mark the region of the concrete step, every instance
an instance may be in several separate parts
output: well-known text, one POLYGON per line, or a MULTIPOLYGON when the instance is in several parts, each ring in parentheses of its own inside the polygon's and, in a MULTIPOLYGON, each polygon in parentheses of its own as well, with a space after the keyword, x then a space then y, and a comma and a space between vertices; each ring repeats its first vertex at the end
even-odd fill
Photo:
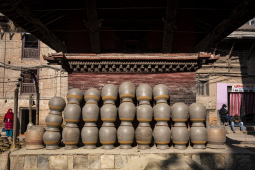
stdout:
MULTIPOLYGON (((246 134, 249 134, 247 135, 251 134, 255 134, 255 126, 251 125, 244 125, 244 131, 246 131, 245 135, 246 134)), ((226 126, 225 127, 226 134, 233 134, 233 132, 230 125, 226 126)), ((235 134, 243 134, 243 132, 241 132, 240 127, 235 127, 235 134)))

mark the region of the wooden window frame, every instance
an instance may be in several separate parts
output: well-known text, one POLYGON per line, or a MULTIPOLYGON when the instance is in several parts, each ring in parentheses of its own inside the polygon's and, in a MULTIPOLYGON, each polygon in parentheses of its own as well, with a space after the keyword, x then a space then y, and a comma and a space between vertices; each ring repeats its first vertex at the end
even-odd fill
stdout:
MULTIPOLYGON (((21 87, 20 91, 20 95, 28 95, 32 94, 36 95, 36 90, 35 83, 23 83, 23 81, 22 81, 21 85, 20 89, 21 87), (33 85, 34 89, 34 91, 30 93, 29 92, 25 92, 23 91, 24 85, 24 84, 29 85, 33 86, 31 85, 33 85)), ((37 81, 39 86, 39 69, 32 69, 37 71, 37 76, 36 74, 37 77, 37 81)))
MULTIPOLYGON (((25 48, 25 35, 24 38, 22 40, 22 53, 21 60, 40 60, 40 42, 38 38, 38 48, 37 49, 35 48, 25 48), (28 51, 31 50, 38 50, 38 56, 36 57, 28 57, 30 58, 25 57, 25 53, 27 49, 28 51)), ((27 32, 26 34, 28 34, 27 32)))

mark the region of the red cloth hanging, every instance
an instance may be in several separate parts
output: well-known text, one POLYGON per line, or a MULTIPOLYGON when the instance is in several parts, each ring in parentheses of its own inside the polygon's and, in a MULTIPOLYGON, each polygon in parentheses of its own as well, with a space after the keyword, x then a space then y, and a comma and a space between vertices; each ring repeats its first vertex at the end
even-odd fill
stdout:
POLYGON ((240 117, 240 112, 242 97, 242 93, 230 93, 230 116, 235 116, 233 115, 238 114, 240 117))

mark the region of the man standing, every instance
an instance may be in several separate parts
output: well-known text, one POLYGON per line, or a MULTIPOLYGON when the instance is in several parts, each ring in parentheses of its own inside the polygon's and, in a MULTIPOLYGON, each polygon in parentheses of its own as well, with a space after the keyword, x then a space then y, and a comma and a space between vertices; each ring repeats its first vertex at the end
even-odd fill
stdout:
POLYGON ((231 118, 230 123, 231 121, 231 126, 234 134, 235 132, 235 128, 233 127, 237 127, 241 126, 241 130, 244 134, 245 133, 243 123, 237 113, 236 115, 231 118))
POLYGON ((227 126, 229 121, 231 118, 232 117, 228 115, 228 111, 225 109, 227 108, 226 104, 223 104, 221 110, 220 108, 220 113, 223 119, 224 118, 226 121, 225 126, 227 126))

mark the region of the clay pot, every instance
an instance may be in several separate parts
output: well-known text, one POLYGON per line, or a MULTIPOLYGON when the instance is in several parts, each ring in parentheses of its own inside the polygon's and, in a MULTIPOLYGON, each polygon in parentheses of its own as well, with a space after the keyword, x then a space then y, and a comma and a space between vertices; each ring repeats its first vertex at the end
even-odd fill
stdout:
POLYGON ((199 103, 194 103, 189 106, 189 111, 190 119, 193 123, 192 122, 192 126, 197 126, 195 127, 201 126, 199 127, 204 127, 204 123, 203 122, 205 121, 206 117, 206 108, 203 104, 199 103))
POLYGON ((130 126, 120 125, 117 131, 118 142, 122 145, 120 145, 120 149, 130 149, 132 148, 131 145, 133 143, 135 130, 134 131, 134 127, 132 125, 130 126))
POLYGON ((60 115, 60 116, 62 115, 62 111, 63 111, 66 105, 66 104, 65 100, 61 97, 53 96, 55 97, 52 97, 48 103, 48 104, 50 111, 49 113, 51 114, 60 115))
POLYGON ((211 128, 207 129, 207 147, 210 148, 221 149, 225 149, 225 146, 224 145, 226 141, 226 136, 224 128, 218 127, 216 128, 211 128))
POLYGON ((173 105, 171 109, 172 113, 170 114, 172 114, 172 118, 175 123, 174 125, 175 127, 178 126, 185 126, 185 123, 188 119, 188 112, 189 110, 187 105, 183 103, 178 102, 173 105))
POLYGON ((115 85, 111 84, 109 84, 105 85, 102 89, 102 99, 104 102, 104 104, 115 104, 116 100, 117 102, 118 91, 117 87, 115 85))
POLYGON ((188 130, 185 125, 185 127, 176 127, 174 126, 172 130, 172 140, 174 144, 174 148, 179 149, 186 149, 186 144, 188 143, 189 137, 188 130))
POLYGON ((145 84, 141 84, 136 90, 136 92, 137 102, 138 100, 140 105, 143 104, 148 104, 149 106, 151 99, 152 101, 152 89, 149 85, 145 84))
POLYGON ((196 127, 192 126, 190 130, 191 138, 191 143, 193 143, 193 148, 196 149, 205 149, 205 145, 207 141, 207 129, 204 127, 196 127))
POLYGON ((156 85, 153 89, 153 96, 155 101, 156 99, 156 103, 167 103, 167 102, 169 99, 169 90, 167 86, 163 84, 160 84, 156 85))
POLYGON ((75 104, 80 105, 80 103, 81 103, 83 99, 83 95, 82 91, 76 88, 72 88, 74 89, 69 90, 67 94, 67 99, 68 103, 66 104, 75 104))
POLYGON ((114 149, 114 144, 116 141, 116 130, 114 126, 102 126, 99 131, 99 133, 100 143, 103 144, 102 148, 105 149, 114 149))
POLYGON ((73 127, 65 127, 63 130, 62 134, 63 138, 63 143, 65 144, 65 148, 66 150, 77 149, 77 144, 79 143, 80 135, 80 131, 78 127, 77 128, 73 127))
POLYGON ((43 140, 46 146, 47 151, 48 150, 52 150, 57 149, 59 148, 59 144, 61 140, 61 136, 60 132, 54 132, 46 131, 43 136, 43 140))
POLYGON ((137 119, 139 122, 139 126, 150 126, 149 124, 152 120, 153 114, 153 110, 151 106, 149 105, 139 105, 137 108, 137 119))
POLYGON ((115 105, 111 104, 106 104, 102 106, 101 109, 101 113, 100 111, 101 117, 102 122, 103 120, 103 125, 101 126, 114 126, 114 122, 116 121, 117 115, 117 109, 115 105))
POLYGON ((168 144, 170 143, 171 133, 170 128, 167 126, 159 126, 157 124, 153 131, 153 135, 155 142, 157 145, 157 149, 167 149, 169 148, 168 144))
POLYGON ((138 149, 142 149, 142 150, 151 148, 149 146, 150 142, 151 144, 152 136, 152 130, 150 126, 141 126, 139 125, 136 130, 135 133, 136 141, 138 145, 138 149))
POLYGON ((157 125, 163 125, 168 126, 168 122, 170 119, 171 110, 169 106, 170 105, 168 105, 165 103, 158 103, 154 108, 153 110, 154 114, 154 118, 157 122, 158 123, 155 125, 159 126, 157 125))
POLYGON ((96 104, 88 103, 88 104, 86 103, 82 110, 82 114, 83 120, 85 123, 86 121, 85 126, 96 126, 95 122, 96 123, 97 122, 99 115, 99 108, 96 104))
POLYGON ((119 117, 119 118, 121 121, 121 125, 128 125, 132 126, 132 123, 131 123, 134 119, 136 112, 136 108, 134 104, 130 102, 125 102, 121 103, 118 109, 119 117))
POLYGON ((63 121, 63 120, 62 116, 58 115, 56 115, 49 113, 51 114, 49 114, 46 116, 45 123, 47 127, 46 128, 47 131, 53 131, 51 132, 56 131, 54 132, 60 131, 59 128, 61 125, 63 121))
POLYGON ((85 147, 83 148, 88 149, 96 149, 96 145, 98 140, 98 129, 99 128, 95 127, 84 126, 81 133, 82 141, 85 145, 85 147))
POLYGON ((28 127, 26 132, 25 133, 25 137, 26 149, 30 150, 35 149, 39 149, 44 148, 43 143, 43 136, 45 131, 43 127, 38 125, 33 125, 35 126, 30 126, 28 127))
POLYGON ((65 127, 78 127, 77 124, 80 120, 81 114, 81 107, 79 105, 75 104, 69 104, 65 107, 64 112, 64 119, 66 123, 65 127))
POLYGON ((128 102, 126 101, 132 102, 135 97, 135 85, 133 83, 129 82, 125 82, 121 84, 119 88, 119 92, 120 98, 122 102, 128 102))
POLYGON ((90 103, 97 104, 100 100, 100 93, 97 89, 93 88, 90 89, 85 92, 84 98, 86 102, 86 104, 90 103))

